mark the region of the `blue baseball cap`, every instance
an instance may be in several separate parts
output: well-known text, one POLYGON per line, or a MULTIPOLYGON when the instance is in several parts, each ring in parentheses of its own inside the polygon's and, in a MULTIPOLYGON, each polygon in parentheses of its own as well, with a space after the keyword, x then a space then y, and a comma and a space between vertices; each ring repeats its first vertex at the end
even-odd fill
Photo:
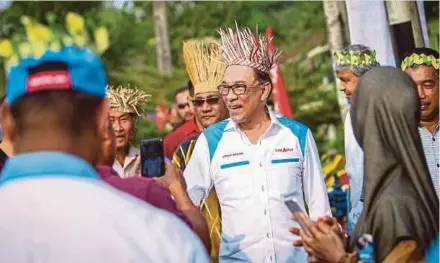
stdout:
POLYGON ((55 90, 72 89, 84 93, 104 98, 106 95, 106 90, 107 82, 104 68, 100 58, 87 49, 80 48, 73 46, 65 46, 58 50, 48 49, 38 58, 24 58, 16 65, 11 67, 7 76, 6 87, 6 100, 9 105, 13 104, 18 98, 26 94, 46 90, 55 90), (34 73, 33 70, 43 64, 49 63, 58 63, 64 66, 60 68, 43 70, 34 73))

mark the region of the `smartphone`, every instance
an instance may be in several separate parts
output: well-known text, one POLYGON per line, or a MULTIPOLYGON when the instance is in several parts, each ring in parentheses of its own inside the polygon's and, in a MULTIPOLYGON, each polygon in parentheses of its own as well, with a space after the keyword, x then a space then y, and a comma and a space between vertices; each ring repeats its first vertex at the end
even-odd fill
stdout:
POLYGON ((165 165, 163 145, 163 141, 159 137, 154 139, 142 140, 140 145, 141 157, 141 173, 143 177, 150 177, 150 178, 163 176, 165 173, 165 165))
POLYGON ((306 226, 304 222, 298 214, 300 212, 304 213, 300 207, 295 201, 291 200, 286 200, 285 203, 288 208, 293 215, 295 219, 299 224, 303 232, 305 232, 307 236, 312 237, 313 239, 313 235, 310 232, 306 226))

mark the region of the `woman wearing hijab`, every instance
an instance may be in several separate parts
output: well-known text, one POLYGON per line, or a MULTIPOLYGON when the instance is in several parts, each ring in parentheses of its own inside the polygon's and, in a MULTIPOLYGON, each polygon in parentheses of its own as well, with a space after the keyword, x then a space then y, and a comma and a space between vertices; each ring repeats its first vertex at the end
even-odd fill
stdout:
POLYGON ((339 238, 338 231, 334 224, 321 220, 315 224, 302 215, 314 237, 310 238, 301 231, 302 243, 311 256, 327 262, 358 262, 360 253, 356 248, 360 239, 365 240, 366 235, 372 237, 373 258, 375 262, 422 262, 427 249, 432 241, 437 237, 439 230, 439 202, 430 178, 417 128, 420 116, 419 102, 415 85, 407 75, 397 69, 389 67, 383 67, 370 70, 360 80, 351 111, 352 120, 355 136, 365 153, 364 208, 357 224, 348 249, 349 253, 344 251, 343 241, 339 238))

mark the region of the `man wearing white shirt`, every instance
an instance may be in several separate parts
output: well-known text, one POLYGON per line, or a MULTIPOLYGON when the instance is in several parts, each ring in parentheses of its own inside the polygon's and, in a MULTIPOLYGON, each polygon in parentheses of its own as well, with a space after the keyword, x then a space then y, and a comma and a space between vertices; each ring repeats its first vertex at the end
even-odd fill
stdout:
POLYGON ((296 248, 291 245, 298 237, 286 234, 289 227, 299 227, 290 219, 291 213, 283 202, 288 199, 296 201, 305 212, 306 203, 311 219, 331 214, 317 148, 310 130, 303 124, 277 115, 267 110, 266 103, 272 89, 269 72, 276 62, 279 53, 270 54, 267 50, 268 39, 263 37, 256 41, 250 29, 237 27, 237 32, 221 30, 222 46, 222 60, 226 65, 225 77, 218 89, 228 108, 231 118, 212 125, 203 131, 197 142, 191 159, 187 166, 184 174, 191 199, 197 206, 207 196, 211 188, 215 186, 220 204, 222 217, 222 243, 220 249, 219 262, 307 262, 306 252, 301 248, 296 248))
MULTIPOLYGON (((352 45, 335 52, 335 71, 338 77, 341 81, 341 85, 340 90, 345 93, 347 100, 351 103, 360 77, 369 70, 374 67, 379 66, 375 56, 375 51, 363 45, 352 45)), ((354 227, 363 209, 363 202, 361 197, 363 182, 364 156, 363 151, 359 145, 354 135, 351 120, 350 113, 348 110, 344 125, 345 152, 346 162, 346 171, 349 177, 350 191, 350 197, 351 209, 348 216, 349 225, 348 229, 349 235, 354 227)))

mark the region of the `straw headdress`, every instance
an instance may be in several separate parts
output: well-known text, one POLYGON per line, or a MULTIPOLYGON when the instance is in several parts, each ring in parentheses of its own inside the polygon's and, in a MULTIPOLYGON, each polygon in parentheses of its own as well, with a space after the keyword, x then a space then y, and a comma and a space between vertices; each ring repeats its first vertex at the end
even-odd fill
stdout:
POLYGON ((221 48, 219 43, 213 40, 206 40, 202 41, 196 40, 191 40, 183 43, 183 54, 186 70, 193 85, 195 94, 210 92, 218 92, 218 86, 222 81, 224 76, 225 66, 220 60, 221 52, 221 48))
POLYGON ((233 65, 238 65, 247 66, 258 70, 267 73, 275 66, 280 55, 279 51, 275 49, 273 52, 269 51, 268 45, 272 39, 268 39, 265 35, 259 35, 257 30, 257 37, 254 36, 250 28, 247 27, 243 28, 239 28, 236 22, 236 33, 230 28, 224 29, 220 29, 219 33, 221 37, 222 53, 222 60, 226 65, 226 67, 233 65))
POLYGON ((141 90, 135 89, 129 87, 119 86, 116 89, 112 86, 107 86, 107 96, 110 101, 110 107, 112 110, 124 113, 136 114, 137 116, 141 116, 141 113, 143 113, 143 109, 142 107, 147 101, 147 99, 151 97, 150 95, 141 90))

